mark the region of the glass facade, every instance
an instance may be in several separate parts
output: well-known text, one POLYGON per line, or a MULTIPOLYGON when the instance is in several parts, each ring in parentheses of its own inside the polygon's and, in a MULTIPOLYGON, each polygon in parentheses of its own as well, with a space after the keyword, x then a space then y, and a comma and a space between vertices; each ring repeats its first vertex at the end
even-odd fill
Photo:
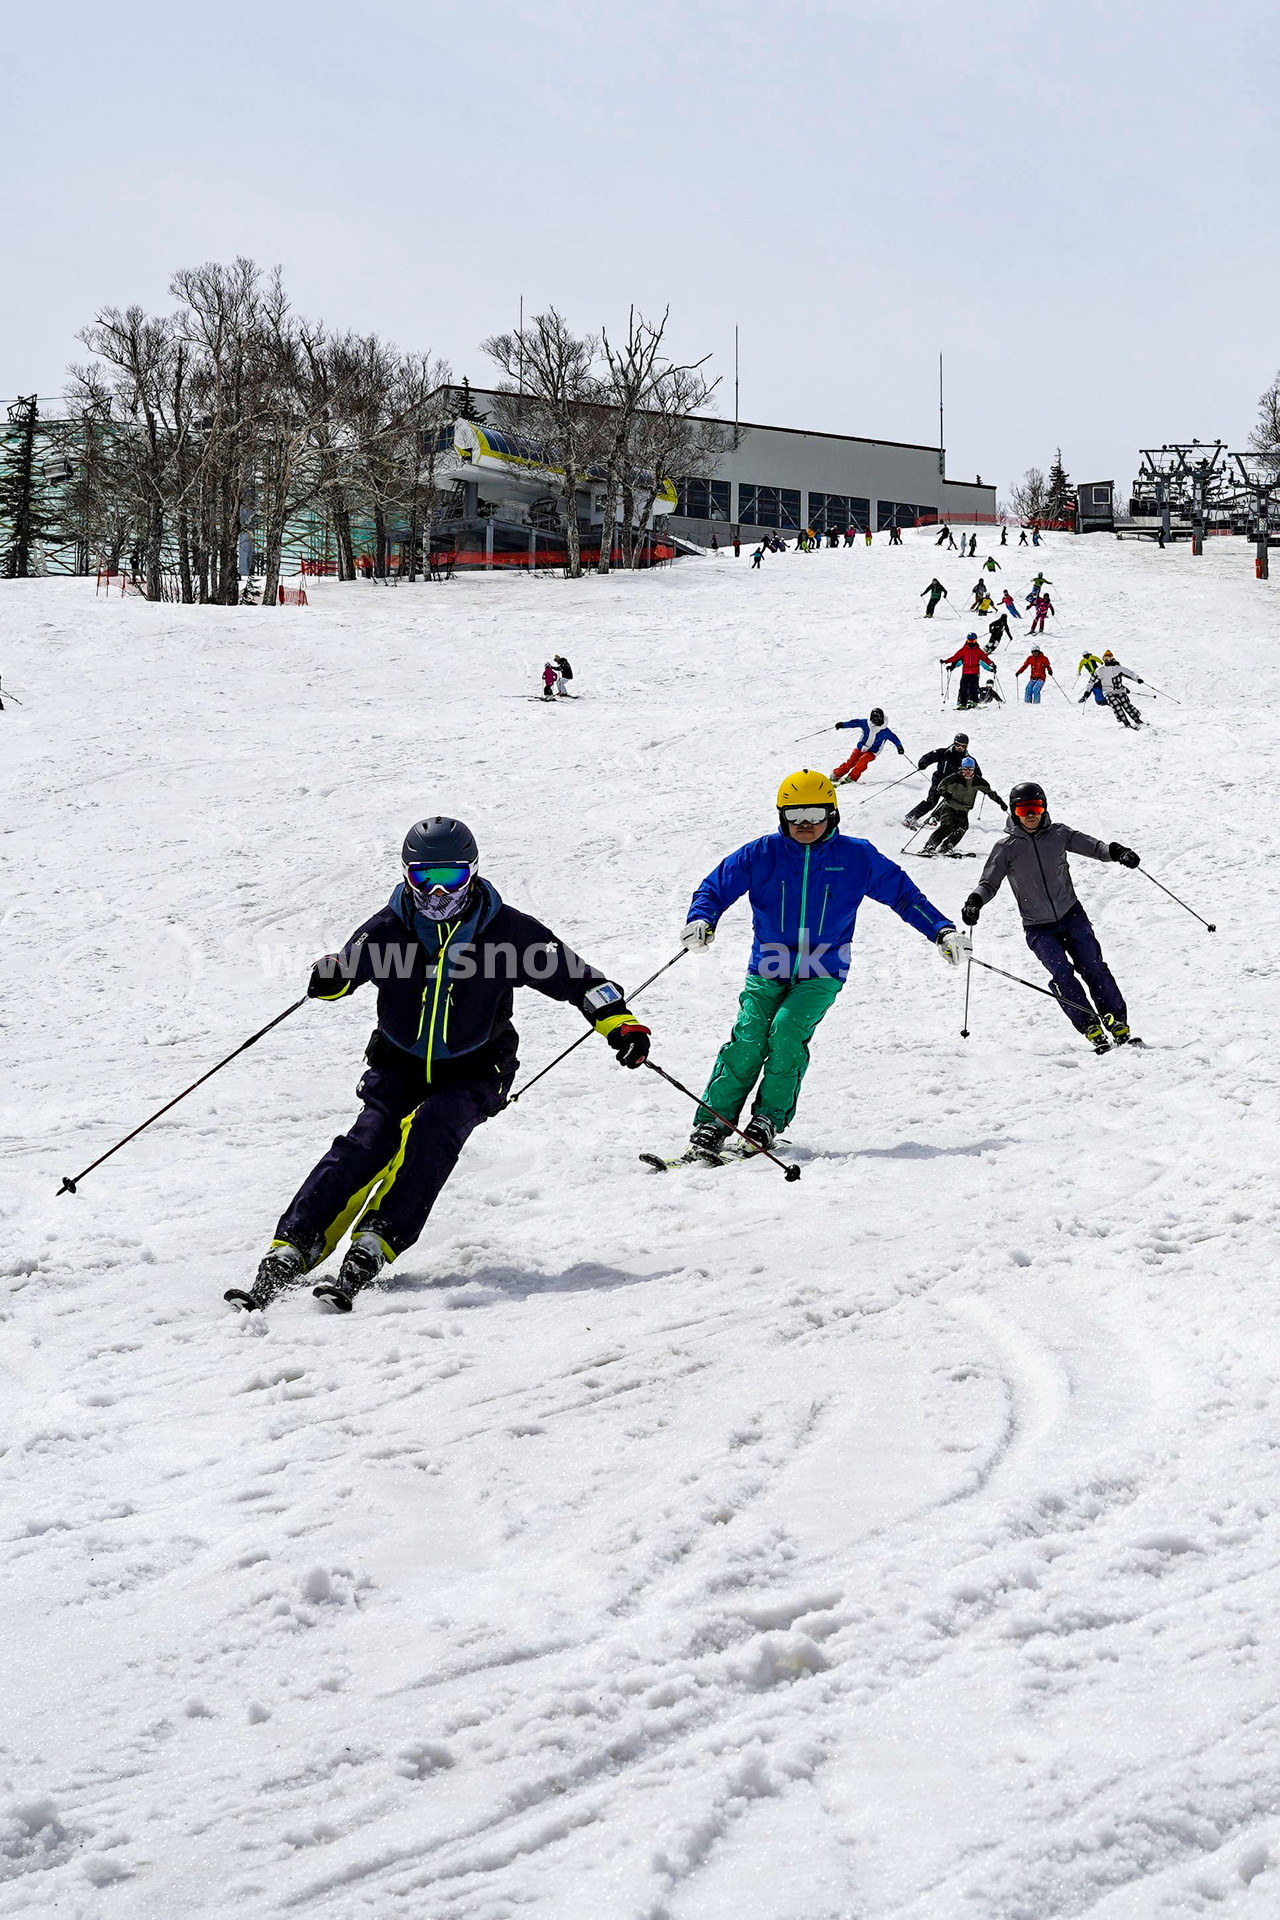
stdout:
POLYGON ((841 496, 811 491, 808 496, 808 520, 806 524, 817 532, 843 531, 852 524, 865 531, 870 523, 870 498, 855 496, 841 496))
POLYGON ((731 482, 696 478, 686 478, 678 483, 676 513, 687 518, 728 522, 731 517, 731 482))
POLYGON ((896 526, 903 528, 915 527, 921 520, 935 520, 939 509, 929 506, 882 500, 877 502, 877 526, 880 531, 896 526))
POLYGON ((800 490, 739 483, 738 521, 742 524, 795 531, 800 527, 801 495, 800 490))

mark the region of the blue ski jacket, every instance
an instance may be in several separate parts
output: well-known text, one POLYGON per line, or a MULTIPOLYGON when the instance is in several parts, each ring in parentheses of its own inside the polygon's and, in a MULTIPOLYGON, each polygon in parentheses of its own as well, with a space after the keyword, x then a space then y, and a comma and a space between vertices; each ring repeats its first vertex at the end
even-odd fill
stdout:
POLYGON ((862 729, 862 738, 859 744, 862 750, 868 750, 874 755, 878 755, 886 743, 890 743, 900 751, 904 751, 902 744, 894 732, 885 725, 876 730, 873 738, 869 720, 861 717, 836 724, 836 731, 855 727, 862 729))
POLYGON ((752 905, 754 938, 748 971, 770 979, 847 978, 858 907, 867 896, 889 907, 932 942, 955 923, 929 903, 904 870, 863 839, 845 837, 834 827, 825 839, 807 848, 778 832, 761 837, 730 854, 702 882, 693 894, 687 920, 703 920, 715 927, 725 910, 745 893, 752 905))

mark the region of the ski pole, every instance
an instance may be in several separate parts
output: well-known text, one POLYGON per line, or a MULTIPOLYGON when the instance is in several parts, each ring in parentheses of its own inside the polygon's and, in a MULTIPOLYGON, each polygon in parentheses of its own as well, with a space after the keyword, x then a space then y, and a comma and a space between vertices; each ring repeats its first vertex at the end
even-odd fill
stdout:
POLYGON ((855 798, 854 804, 859 804, 876 794, 887 791, 911 778, 920 769, 912 767, 909 772, 882 787, 871 788, 855 798))
MULTIPOLYGON (((1055 676, 1050 676, 1056 688, 1068 702, 1068 704, 1073 704, 1071 698, 1060 685, 1055 676)), ((1077 673, 1077 683, 1079 676, 1077 673)))
POLYGON ((1139 871, 1147 878, 1204 925, 1210 933, 1216 932, 1216 923, 1209 923, 1185 902, 1160 882, 1144 867, 1139 867, 1139 871))
POLYGON ((961 1033, 961 1037, 969 1038, 968 1017, 973 956, 970 948, 966 973, 966 987, 963 1019, 961 1033))
POLYGON ((792 744, 798 744, 816 737, 820 734, 824 734, 832 729, 824 728, 797 738, 792 744))
POLYGON ((1149 687, 1152 692, 1169 699, 1173 700, 1174 704, 1183 704, 1180 700, 1164 691, 1154 687, 1153 683, 1147 682, 1143 682, 1149 687))
MULTIPOLYGON (((514 1093, 507 1097, 506 1105, 514 1104, 539 1080, 593 1034, 594 1028, 589 1027, 585 1032, 514 1093)), ((683 948, 640 985, 628 998, 633 999, 637 997, 663 973, 685 956, 689 949, 683 948)))
POLYGON ((0 699, 9 700, 16 704, 24 704, 18 697, 8 690, 0 688, 0 699))
POLYGON ((232 1052, 128 1134, 74 1177, 64 1177, 58 1193, 69 1192, 74 1194, 80 1182, 91 1172, 218 1072, 306 1003, 308 997, 304 995, 245 1041, 232 1052))
MULTIPOLYGON (((713 1108, 707 1107, 707 1111, 722 1125, 745 1140, 755 1153, 759 1153, 770 1160, 782 1170, 787 1181, 796 1181, 802 1176, 799 1164, 788 1164, 769 1150, 758 1145, 733 1123, 713 1108)), ((699 1107, 705 1107, 705 1102, 650 1059, 645 1059, 644 1065, 655 1072, 699 1107)))
POLYGON ((1052 998, 1065 1008, 1070 1007, 1091 1017, 1091 1010, 1076 1003, 1068 1001, 1052 989, 1045 988, 982 960, 975 955, 971 956, 973 963, 1022 985, 1028 989, 1052 998))

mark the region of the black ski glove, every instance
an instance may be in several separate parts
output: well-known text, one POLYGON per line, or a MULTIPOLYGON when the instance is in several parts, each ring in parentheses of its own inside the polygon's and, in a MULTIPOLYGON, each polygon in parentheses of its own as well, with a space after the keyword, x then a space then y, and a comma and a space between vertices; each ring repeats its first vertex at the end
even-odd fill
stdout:
POLYGON ((638 1023, 630 1022, 611 1031, 607 1036, 608 1043, 614 1050, 621 1065, 630 1068, 637 1068, 644 1064, 650 1050, 650 1029, 638 1023))
POLYGON ((306 998, 334 999, 341 996, 350 985, 339 969, 337 953, 321 957, 313 966, 306 992, 306 998))
POLYGON ((973 892, 967 898, 962 907, 961 916, 964 924, 971 927, 977 924, 984 903, 977 893, 973 892))
POLYGON ((905 750, 900 747, 897 750, 900 757, 905 757, 905 750))
POLYGON ((1139 855, 1134 851, 1125 847, 1119 843, 1111 842, 1108 847, 1108 852, 1112 861, 1119 863, 1129 868, 1137 868, 1140 863, 1139 855))

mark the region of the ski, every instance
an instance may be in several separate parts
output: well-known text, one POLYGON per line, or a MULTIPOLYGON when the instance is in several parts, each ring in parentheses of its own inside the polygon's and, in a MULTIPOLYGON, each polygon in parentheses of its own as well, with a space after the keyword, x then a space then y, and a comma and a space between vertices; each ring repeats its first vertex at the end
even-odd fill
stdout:
POLYGON ((665 1158, 656 1154, 643 1152, 637 1157, 653 1171, 663 1172, 689 1165, 702 1165, 708 1167, 720 1167, 728 1165, 741 1156, 727 1152, 713 1153, 691 1149, 673 1158, 665 1158))
POLYGON ((224 1300, 238 1309, 245 1311, 258 1311, 258 1305, 247 1291, 239 1289, 229 1289, 224 1292, 224 1300))

